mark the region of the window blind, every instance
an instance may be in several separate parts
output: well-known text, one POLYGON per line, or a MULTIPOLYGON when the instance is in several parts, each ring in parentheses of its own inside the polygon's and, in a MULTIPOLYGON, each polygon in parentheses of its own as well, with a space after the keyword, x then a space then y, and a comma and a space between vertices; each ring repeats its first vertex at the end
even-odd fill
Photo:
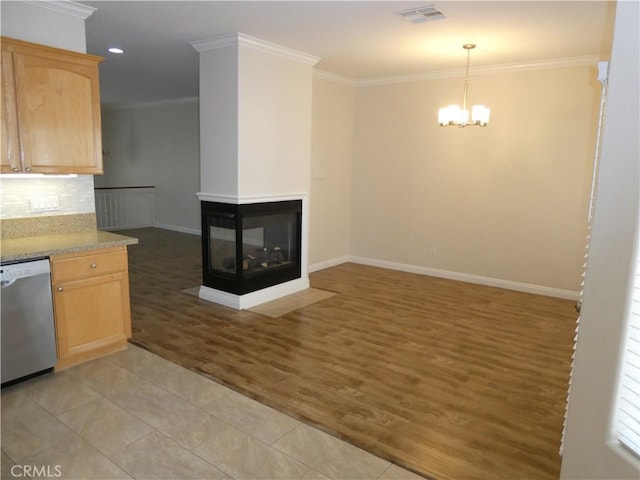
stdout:
POLYGON ((637 246, 634 282, 630 312, 630 316, 623 357, 619 395, 617 401, 616 436, 619 441, 640 458, 640 257, 638 253, 640 242, 637 246))
MULTIPOLYGON (((594 163, 592 173, 592 181, 587 219, 587 234, 583 268, 580 294, 578 303, 576 305, 576 310, 580 313, 583 296, 584 279, 585 279, 591 235, 592 221, 594 212, 598 170, 600 155, 602 130, 603 130, 606 107, 608 76, 608 61, 602 61, 598 63, 598 80, 602 85, 600 107, 594 155, 594 163)), ((580 320, 580 315, 577 316, 576 325, 571 363, 571 370, 568 385, 561 441, 559 452, 562 456, 565 442, 569 405, 571 394, 573 373, 580 320)))

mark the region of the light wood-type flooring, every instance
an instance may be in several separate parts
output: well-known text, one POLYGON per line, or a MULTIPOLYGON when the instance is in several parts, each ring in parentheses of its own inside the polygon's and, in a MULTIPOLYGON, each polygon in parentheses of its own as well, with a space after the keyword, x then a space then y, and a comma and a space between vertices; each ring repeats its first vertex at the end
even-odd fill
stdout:
POLYGON ((560 473, 559 450, 576 315, 575 302, 348 263, 310 274, 312 287, 338 293, 330 298, 276 318, 226 308, 180 292, 201 283, 200 237, 155 229, 140 229, 121 232, 139 238, 140 244, 129 247, 133 334, 132 342, 171 361, 212 378, 259 401, 395 463, 433 479, 557 479, 560 473))

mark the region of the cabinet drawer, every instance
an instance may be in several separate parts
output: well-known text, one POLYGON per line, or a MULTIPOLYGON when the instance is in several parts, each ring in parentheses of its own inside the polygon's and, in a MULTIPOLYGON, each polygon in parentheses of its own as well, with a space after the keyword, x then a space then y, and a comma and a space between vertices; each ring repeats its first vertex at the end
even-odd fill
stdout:
POLYGON ((127 271, 128 265, 126 248, 117 248, 98 251, 84 252, 80 254, 66 254, 51 257, 52 271, 52 282, 56 283, 100 275, 109 273, 127 271))

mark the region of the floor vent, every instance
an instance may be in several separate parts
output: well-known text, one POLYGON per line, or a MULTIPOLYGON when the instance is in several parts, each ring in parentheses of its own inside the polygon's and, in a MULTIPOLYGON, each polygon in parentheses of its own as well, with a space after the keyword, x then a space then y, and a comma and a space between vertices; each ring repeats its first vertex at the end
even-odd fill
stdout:
POLYGON ((428 6, 400 11, 395 13, 407 21, 413 23, 422 23, 439 20, 447 18, 447 14, 440 9, 435 5, 428 5, 428 6))

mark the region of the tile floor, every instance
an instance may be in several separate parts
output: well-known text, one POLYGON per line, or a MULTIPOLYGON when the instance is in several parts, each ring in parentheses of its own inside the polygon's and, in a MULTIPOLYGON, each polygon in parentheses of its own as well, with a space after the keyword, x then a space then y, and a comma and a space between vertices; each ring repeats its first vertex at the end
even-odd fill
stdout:
POLYGON ((1 397, 2 427, 1 440, 1 478, 131 479, 378 479, 382 480, 423 478, 381 459, 133 345, 126 351, 3 389, 1 397))

